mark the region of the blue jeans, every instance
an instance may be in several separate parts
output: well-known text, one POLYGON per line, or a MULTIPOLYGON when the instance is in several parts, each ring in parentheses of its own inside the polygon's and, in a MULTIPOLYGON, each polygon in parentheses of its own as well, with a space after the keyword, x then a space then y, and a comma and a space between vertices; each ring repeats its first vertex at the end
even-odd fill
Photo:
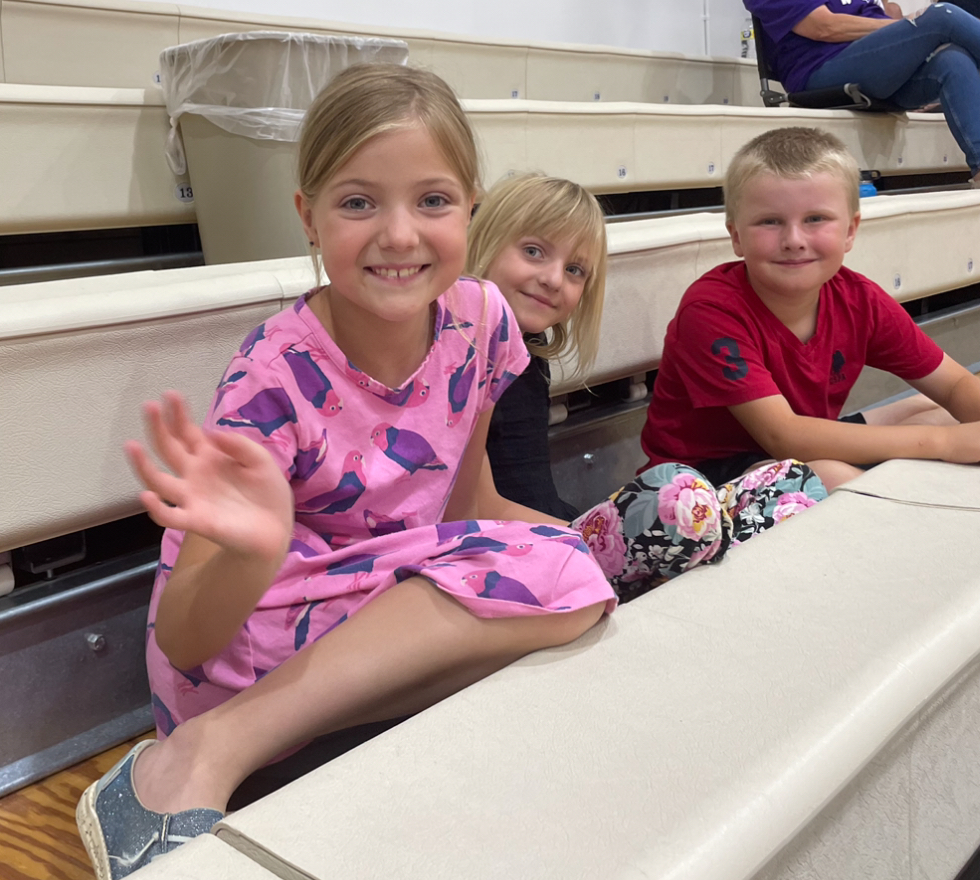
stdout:
POLYGON ((936 101, 941 102, 952 135, 965 154, 972 175, 980 171, 980 20, 950 3, 936 3, 913 21, 898 21, 858 39, 815 71, 807 82, 807 89, 826 88, 856 81, 863 92, 874 98, 887 99, 907 109, 914 109, 936 101))

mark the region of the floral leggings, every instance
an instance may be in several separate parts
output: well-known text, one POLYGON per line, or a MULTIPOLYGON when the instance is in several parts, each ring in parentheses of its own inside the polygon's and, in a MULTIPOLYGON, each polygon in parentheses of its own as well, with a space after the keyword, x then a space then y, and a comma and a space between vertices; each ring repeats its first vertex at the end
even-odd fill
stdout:
POLYGON ((699 564, 714 564, 731 548, 825 498, 827 493, 819 477, 806 465, 790 459, 763 466, 715 489, 695 468, 670 462, 649 468, 605 501, 573 521, 571 526, 580 532, 621 601, 627 602, 699 564))

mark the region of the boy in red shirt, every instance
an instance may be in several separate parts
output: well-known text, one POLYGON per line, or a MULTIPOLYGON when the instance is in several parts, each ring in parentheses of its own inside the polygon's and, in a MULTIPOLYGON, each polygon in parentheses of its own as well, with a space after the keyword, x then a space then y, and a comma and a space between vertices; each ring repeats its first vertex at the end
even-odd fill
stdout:
POLYGON ((859 467, 896 457, 980 462, 980 423, 980 407, 980 380, 947 356, 877 284, 841 265, 859 226, 859 169, 839 139, 818 129, 785 128, 767 132, 746 144, 734 157, 725 182, 726 224, 739 262, 725 263, 706 273, 687 290, 667 331, 663 356, 641 441, 650 465, 676 460, 693 466, 718 485, 770 459, 797 458, 811 464, 830 489, 860 473, 859 467), (839 421, 844 402, 865 364, 894 373, 922 393, 839 421))

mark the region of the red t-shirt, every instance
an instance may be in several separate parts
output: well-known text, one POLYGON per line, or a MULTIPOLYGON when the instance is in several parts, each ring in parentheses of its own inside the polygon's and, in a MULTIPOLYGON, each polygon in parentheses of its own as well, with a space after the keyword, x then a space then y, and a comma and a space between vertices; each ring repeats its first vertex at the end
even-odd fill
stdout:
POLYGON ((848 395, 865 364, 910 380, 924 378, 939 366, 944 352, 926 336, 896 301, 871 280, 844 267, 821 288, 816 333, 804 344, 760 301, 748 282, 744 261, 721 264, 701 277, 687 290, 666 332, 663 356, 640 442, 652 465, 671 460, 691 464, 747 452, 766 454, 727 408, 767 396, 784 395, 795 414, 837 420, 848 395))

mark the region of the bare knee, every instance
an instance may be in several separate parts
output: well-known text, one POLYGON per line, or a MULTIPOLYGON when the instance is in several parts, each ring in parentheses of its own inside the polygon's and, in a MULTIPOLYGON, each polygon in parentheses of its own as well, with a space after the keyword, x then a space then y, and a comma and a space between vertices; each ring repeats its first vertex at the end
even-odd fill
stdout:
POLYGON ((955 424, 956 420, 944 409, 933 401, 921 394, 916 394, 882 406, 867 410, 863 414, 868 425, 944 425, 955 424))
POLYGON ((860 475, 863 471, 859 468, 845 462, 834 460, 818 460, 807 462, 808 466, 818 475, 829 493, 840 485, 860 475))
POLYGON ((551 647, 563 645, 573 641, 591 628, 603 615, 605 608, 604 602, 565 613, 550 615, 547 619, 550 631, 547 647, 551 647))

